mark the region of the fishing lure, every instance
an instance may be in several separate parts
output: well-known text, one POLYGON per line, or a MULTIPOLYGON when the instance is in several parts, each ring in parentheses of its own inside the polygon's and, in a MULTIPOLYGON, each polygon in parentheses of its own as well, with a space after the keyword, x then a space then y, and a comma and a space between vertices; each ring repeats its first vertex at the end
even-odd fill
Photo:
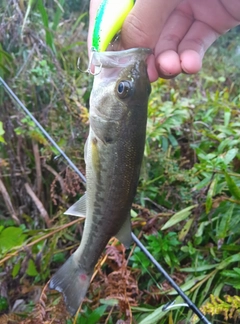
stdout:
POLYGON ((134 0, 103 0, 100 5, 96 16, 93 33, 92 40, 92 51, 103 52, 106 50, 113 37, 118 33, 122 26, 125 19, 132 8, 134 4, 134 0))

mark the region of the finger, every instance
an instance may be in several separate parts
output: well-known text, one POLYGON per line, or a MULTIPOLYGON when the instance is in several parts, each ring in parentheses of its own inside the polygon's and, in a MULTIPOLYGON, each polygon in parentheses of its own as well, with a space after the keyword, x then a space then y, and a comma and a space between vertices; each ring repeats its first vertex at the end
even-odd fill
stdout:
POLYGON ((221 0, 221 3, 224 8, 228 13, 230 15, 237 21, 238 21, 238 25, 240 22, 240 1, 238 0, 230 0, 232 1, 226 0, 221 0))
POLYGON ((202 55, 201 55, 197 52, 194 50, 187 49, 180 54, 180 57, 181 71, 186 73, 189 74, 194 74, 200 71, 202 67, 202 55))
POLYGON ((220 35, 212 28, 208 25, 200 21, 195 21, 192 25, 187 33, 181 42, 178 47, 178 51, 180 56, 180 60, 181 68, 184 72, 191 74, 196 73, 201 69, 202 63, 202 59, 206 51, 212 44, 220 35))
POLYGON ((178 52, 178 48, 179 44, 191 26, 194 20, 190 6, 189 6, 186 1, 178 5, 177 9, 174 10, 168 19, 163 29, 155 48, 156 66, 160 77, 168 78, 173 77, 182 72, 181 64, 180 59, 178 52))
POLYGON ((171 13, 177 5, 181 0, 173 0, 169 1, 163 0, 137 0, 133 8, 124 23, 121 34, 121 41, 124 48, 143 47, 148 47, 152 49, 154 48, 157 41, 162 30, 164 24, 171 13))
POLYGON ((179 55, 176 51, 172 50, 168 50, 158 55, 155 59, 155 65, 158 72, 159 77, 166 78, 172 78, 181 73, 182 71, 179 55))
POLYGON ((157 71, 155 63, 155 57, 154 55, 150 55, 147 60, 147 69, 148 75, 150 82, 152 82, 156 81, 159 77, 158 71, 157 71))
POLYGON ((212 1, 207 0, 195 1, 188 0, 189 6, 191 7, 194 17, 198 21, 204 22, 220 34, 224 34, 226 32, 231 28, 235 27, 239 23, 240 15, 240 0, 233 0, 229 1, 223 0, 210 0, 212 1), (235 12, 233 11, 235 7, 235 12))

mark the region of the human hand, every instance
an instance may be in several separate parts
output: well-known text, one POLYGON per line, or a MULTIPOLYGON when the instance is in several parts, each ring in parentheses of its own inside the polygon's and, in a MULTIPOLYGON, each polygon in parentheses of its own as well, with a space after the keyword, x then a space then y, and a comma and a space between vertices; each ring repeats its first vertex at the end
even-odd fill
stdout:
MULTIPOLYGON (((190 74, 197 73, 201 68, 202 64, 202 60, 206 51, 219 36, 225 33, 230 29, 240 24, 240 0, 173 0, 169 1, 163 0, 137 0, 132 10, 125 21, 121 33, 121 47, 125 49, 136 47, 150 47, 155 53, 148 58, 148 72, 151 83, 159 78, 157 77, 169 78, 173 77, 183 72, 190 74)), ((91 0, 90 17, 89 40, 90 40, 95 16, 96 12, 101 0, 91 0)), ((91 47, 90 41, 89 46, 91 47)))

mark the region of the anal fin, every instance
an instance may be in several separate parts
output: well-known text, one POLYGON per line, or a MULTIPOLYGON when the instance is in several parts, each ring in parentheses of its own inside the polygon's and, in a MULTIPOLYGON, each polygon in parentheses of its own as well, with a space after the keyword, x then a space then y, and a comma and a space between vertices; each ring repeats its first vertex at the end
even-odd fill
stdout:
POLYGON ((131 229, 131 223, 130 212, 126 219, 123 225, 119 231, 115 236, 126 248, 129 248, 132 242, 131 229))

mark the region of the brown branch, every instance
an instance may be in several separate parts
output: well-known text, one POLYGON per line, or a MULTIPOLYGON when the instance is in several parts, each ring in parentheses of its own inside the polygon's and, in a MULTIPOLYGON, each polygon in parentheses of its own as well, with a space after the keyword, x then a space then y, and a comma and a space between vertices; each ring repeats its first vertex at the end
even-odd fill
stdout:
POLYGON ((33 191, 29 184, 27 183, 25 183, 24 186, 27 192, 34 202, 39 211, 41 216, 44 220, 48 228, 49 226, 50 228, 50 221, 49 216, 47 212, 42 203, 33 191))
POLYGON ((0 177, 0 191, 3 197, 3 199, 10 214, 13 220, 14 220, 19 226, 20 222, 14 209, 13 205, 12 205, 10 197, 6 188, 0 177))
POLYGON ((37 184, 36 193, 38 197, 39 199, 40 197, 42 186, 42 174, 40 158, 38 142, 37 144, 33 139, 32 144, 33 150, 35 162, 36 170, 36 180, 37 184))
POLYGON ((62 193, 65 194, 66 192, 63 178, 50 166, 45 163, 43 165, 47 170, 53 174, 58 181, 61 187, 62 193))

